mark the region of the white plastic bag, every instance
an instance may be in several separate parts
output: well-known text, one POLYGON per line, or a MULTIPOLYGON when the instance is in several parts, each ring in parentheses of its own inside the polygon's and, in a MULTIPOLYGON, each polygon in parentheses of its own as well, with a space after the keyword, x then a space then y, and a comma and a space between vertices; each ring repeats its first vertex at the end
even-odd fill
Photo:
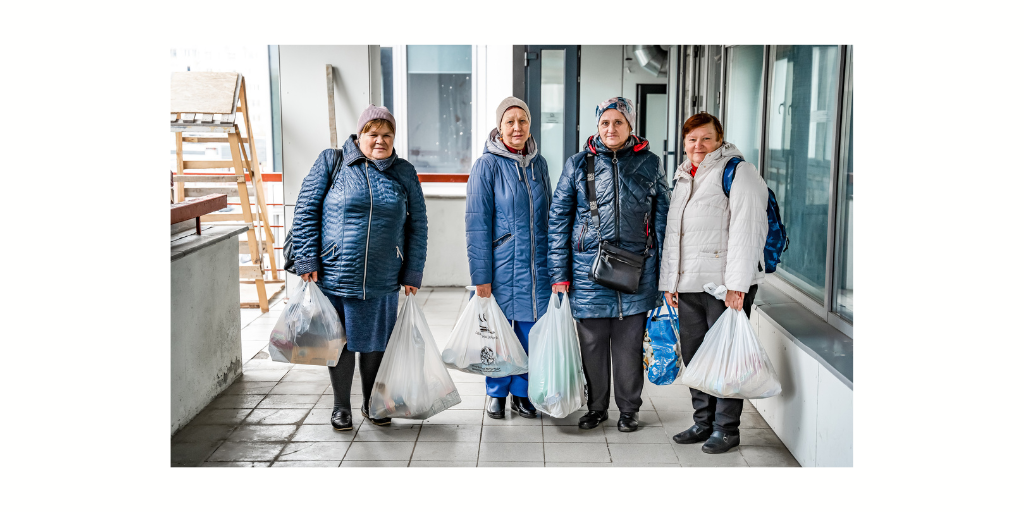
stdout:
POLYGON ((391 335, 375 380, 370 400, 369 413, 372 418, 395 418, 426 419, 461 402, 461 398, 451 377, 442 362, 425 317, 413 294, 406 299, 391 335))
POLYGON ((475 294, 459 319, 442 353, 442 361, 449 368, 469 373, 493 377, 499 377, 527 373, 528 369, 528 358, 512 327, 492 297, 483 298, 475 294))
POLYGON ((291 295, 289 304, 281 315, 271 334, 268 350, 272 360, 280 362, 326 366, 335 366, 347 341, 344 328, 332 303, 314 282, 304 282, 291 295))
POLYGON ((728 307, 707 333, 701 345, 680 377, 680 383, 720 398, 735 398, 758 399, 774 396, 781 392, 780 382, 768 356, 758 341, 752 325, 743 312, 728 307))
POLYGON ((586 401, 586 384, 575 324, 567 297, 560 302, 557 294, 552 292, 547 311, 537 322, 531 330, 529 336, 529 374, 528 397, 539 411, 556 418, 564 418, 581 407, 586 401))

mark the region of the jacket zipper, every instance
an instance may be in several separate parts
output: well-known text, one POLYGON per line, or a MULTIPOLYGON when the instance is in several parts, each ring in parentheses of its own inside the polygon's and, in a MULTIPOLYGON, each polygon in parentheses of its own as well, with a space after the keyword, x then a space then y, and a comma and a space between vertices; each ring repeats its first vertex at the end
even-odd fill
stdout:
MULTIPOLYGON (((677 278, 673 292, 677 294, 682 275, 681 264, 682 263, 683 241, 682 236, 685 234, 680 230, 679 237, 679 250, 677 260, 677 278)), ((690 189, 686 199, 681 206, 680 215, 680 228, 682 224, 683 211, 689 200, 692 197, 694 181, 691 177, 690 189)))
MULTIPOLYGON (((619 207, 618 184, 617 153, 613 151, 612 156, 613 183, 612 186, 614 194, 614 221, 615 237, 616 243, 620 243, 619 236, 619 207)), ((623 320, 621 292, 617 291, 616 290, 618 306, 618 319, 623 320)))
POLYGON ((368 263, 368 252, 371 228, 372 224, 373 197, 372 192, 372 186, 368 176, 368 163, 364 161, 364 175, 367 181, 370 200, 370 207, 367 231, 367 235, 364 256, 364 272, 362 288, 362 299, 365 300, 365 286, 368 263))
MULTIPOLYGON (((533 312, 533 320, 537 322, 537 315, 536 282, 535 253, 534 212, 532 193, 529 177, 524 180, 528 194, 529 203, 530 235, 531 245, 530 243, 531 253, 531 275, 532 281, 531 292, 533 312)), ((523 167, 523 174, 526 174, 525 164, 523 167)), ((532 163, 531 170, 532 172, 532 163)))
POLYGON ((578 253, 583 253, 584 239, 588 229, 589 221, 587 221, 585 217, 582 228, 578 245, 578 253))

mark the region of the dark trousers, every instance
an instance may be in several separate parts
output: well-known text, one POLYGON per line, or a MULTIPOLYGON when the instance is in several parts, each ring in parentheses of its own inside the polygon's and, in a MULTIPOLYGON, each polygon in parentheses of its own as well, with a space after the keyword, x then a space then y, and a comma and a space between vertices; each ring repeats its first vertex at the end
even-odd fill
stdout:
MULTIPOLYGON (((353 382, 356 362, 356 352, 349 351, 347 343, 341 353, 336 366, 332 367, 327 367, 332 385, 334 396, 334 410, 344 410, 351 411, 350 395, 353 382)), ((383 358, 384 351, 359 352, 359 365, 363 398, 363 405, 368 406, 374 382, 383 358)), ((336 308, 342 324, 345 325, 344 308, 336 308)))
POLYGON ((625 317, 621 320, 614 318, 578 319, 577 324, 583 367, 588 389, 588 410, 603 411, 608 409, 610 398, 609 379, 613 373, 616 404, 620 412, 638 412, 642 403, 641 394, 644 380, 643 369, 643 341, 647 315, 642 313, 625 317))
MULTIPOLYGON (((705 292, 697 293, 678 293, 679 332, 683 363, 688 366, 703 341, 705 335, 711 327, 726 310, 725 301, 717 299, 705 292)), ((740 417, 743 406, 743 399, 718 398, 690 387, 693 406, 695 410, 693 417, 695 424, 704 427, 711 427, 715 430, 734 435, 739 433, 740 417)), ((749 317, 758 286, 753 284, 745 295, 743 306, 744 313, 749 317)))

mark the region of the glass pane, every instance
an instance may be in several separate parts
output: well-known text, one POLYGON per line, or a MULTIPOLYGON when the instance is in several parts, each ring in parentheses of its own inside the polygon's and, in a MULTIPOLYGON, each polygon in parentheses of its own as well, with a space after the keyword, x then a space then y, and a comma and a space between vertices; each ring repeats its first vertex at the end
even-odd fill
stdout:
POLYGON ((775 191, 790 242, 789 248, 783 255, 777 270, 778 276, 824 303, 828 208, 837 100, 838 46, 778 46, 774 60, 772 96, 769 106, 769 144, 764 176, 768 186, 775 191))
MULTIPOLYGON (((667 135, 668 95, 651 93, 646 95, 644 99, 646 104, 641 108, 645 108, 645 122, 644 133, 650 144, 649 148, 652 153, 663 159, 664 151, 666 151, 667 135)), ((667 181, 671 181, 670 175, 667 181)))
POLYGON ((471 165, 471 138, 472 106, 471 63, 472 47, 468 45, 456 46, 419 45, 407 47, 408 95, 408 149, 409 161, 414 164, 419 173, 468 173, 471 165))
POLYGON ((837 247, 836 278, 834 304, 835 313, 851 322, 853 322, 853 252, 852 243, 853 221, 853 91, 852 69, 853 64, 851 47, 848 53, 846 71, 849 77, 846 83, 846 95, 847 99, 843 115, 843 144, 840 164, 838 196, 840 203, 837 220, 837 247))
POLYGON ((708 68, 707 73, 707 89, 706 93, 707 105, 707 112, 720 118, 721 106, 720 90, 721 82, 722 46, 718 45, 708 46, 707 61, 708 68))
POLYGON ((726 140, 737 146, 746 161, 759 165, 760 151, 760 131, 762 114, 761 101, 763 86, 763 69, 764 47, 760 45, 754 46, 736 46, 728 49, 727 73, 728 79, 727 87, 726 118, 723 120, 726 140))
POLYGON ((531 131, 540 129, 540 152, 547 162, 549 174, 552 185, 556 184, 566 157, 563 153, 564 147, 565 120, 564 115, 565 89, 565 50, 541 50, 541 112, 540 123, 535 126, 531 126, 531 131))
POLYGON ((394 112, 393 91, 393 47, 382 46, 380 51, 381 69, 381 85, 382 89, 381 93, 382 103, 389 111, 394 112))

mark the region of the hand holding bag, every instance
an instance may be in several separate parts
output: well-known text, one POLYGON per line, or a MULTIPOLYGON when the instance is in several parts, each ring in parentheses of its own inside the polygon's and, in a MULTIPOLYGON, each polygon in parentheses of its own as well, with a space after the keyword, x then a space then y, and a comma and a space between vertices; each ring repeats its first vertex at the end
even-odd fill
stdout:
POLYGON ((442 359, 446 367, 464 372, 492 377, 500 377, 528 373, 528 357, 509 322, 492 297, 483 298, 478 295, 474 295, 456 325, 442 353, 442 359))
POLYGON ((529 399, 539 411, 555 418, 563 418, 582 407, 586 400, 586 382, 582 366, 581 354, 574 321, 567 298, 560 301, 558 293, 552 293, 546 313, 537 322, 531 330, 529 336, 529 363, 530 371, 528 389, 529 399))
POLYGON ((728 307, 706 334, 702 343, 680 377, 681 384, 704 392, 719 398, 735 398, 760 399, 777 395, 782 391, 779 379, 765 351, 758 341, 752 325, 743 312, 728 307))
POLYGON ((345 330, 333 305, 314 282, 301 282, 300 289, 291 294, 292 299, 281 315, 271 334, 268 350, 272 360, 280 362, 326 366, 335 366, 347 341, 345 330))

